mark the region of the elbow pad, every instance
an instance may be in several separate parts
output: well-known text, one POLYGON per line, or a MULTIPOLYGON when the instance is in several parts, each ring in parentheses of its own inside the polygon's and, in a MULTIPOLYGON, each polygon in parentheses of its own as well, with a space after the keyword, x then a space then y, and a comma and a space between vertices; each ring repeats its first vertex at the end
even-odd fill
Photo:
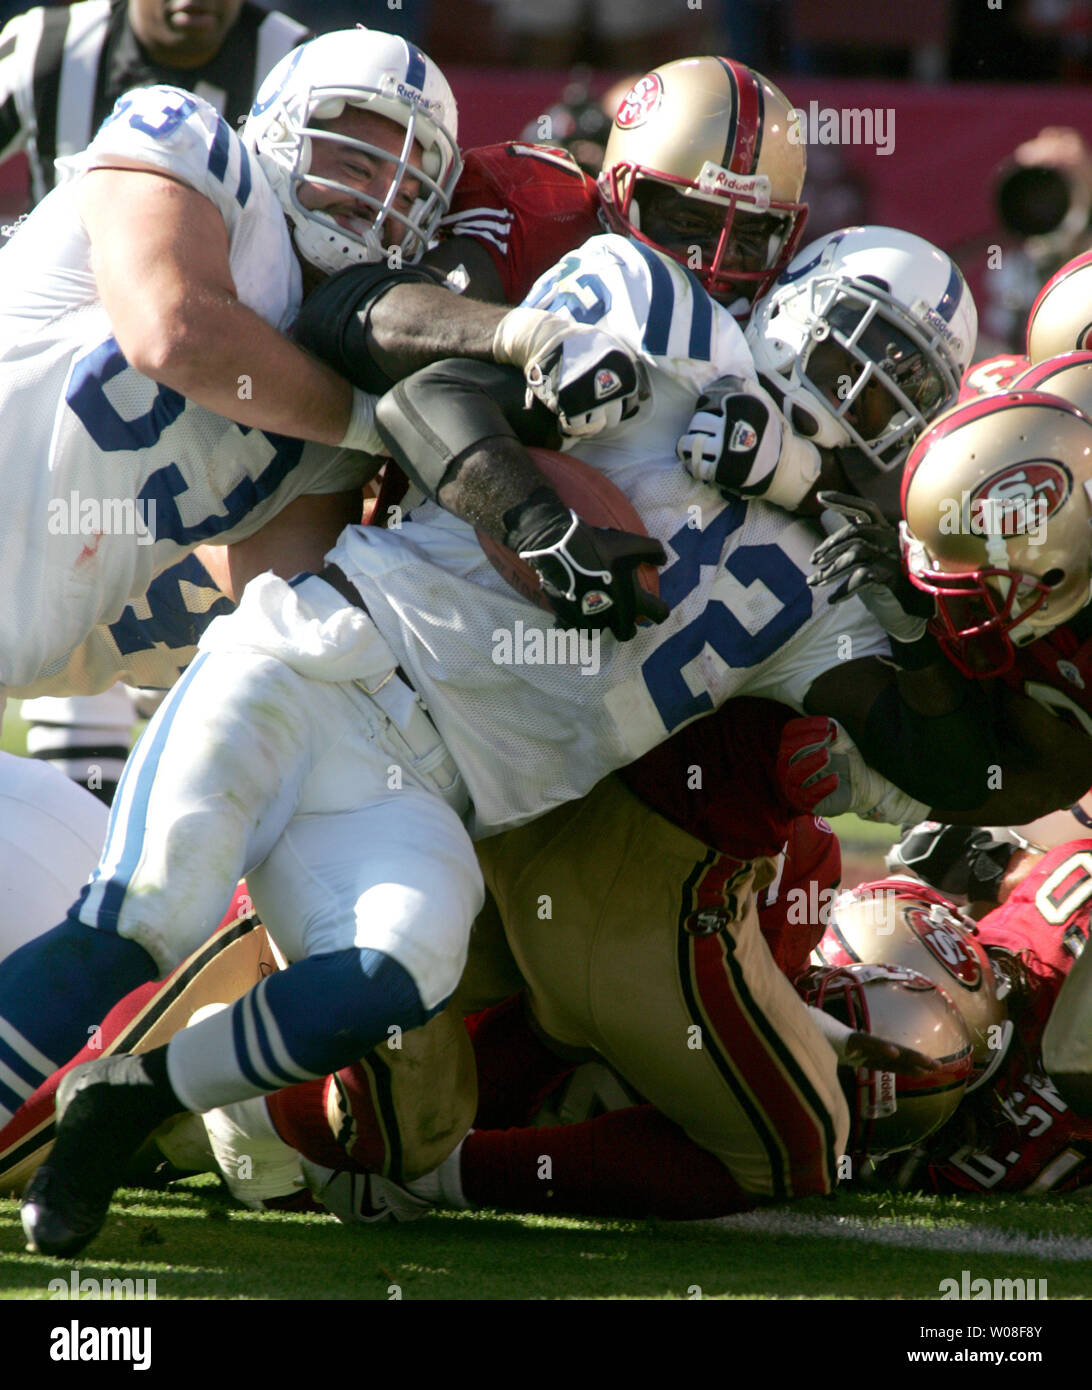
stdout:
POLYGON ((399 283, 442 284, 436 275, 421 267, 393 268, 384 262, 371 265, 354 265, 327 278, 304 301, 292 333, 297 343, 321 359, 361 390, 377 396, 389 389, 393 381, 373 360, 367 346, 368 317, 372 308, 387 291, 399 283))

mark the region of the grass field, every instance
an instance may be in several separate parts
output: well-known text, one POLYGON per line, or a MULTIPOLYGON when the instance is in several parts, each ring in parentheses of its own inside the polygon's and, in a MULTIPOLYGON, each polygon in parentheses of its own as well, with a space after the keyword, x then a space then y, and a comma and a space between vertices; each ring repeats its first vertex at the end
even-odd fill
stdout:
MULTIPOLYGON (((942 1281, 969 1269, 974 1278, 1046 1280, 1050 1300, 1084 1298, 1092 1291, 1092 1203, 1073 1199, 945 1199, 846 1193, 716 1221, 680 1224, 446 1212, 410 1224, 347 1228, 326 1217, 240 1211, 208 1177, 187 1180, 164 1192, 124 1191, 100 1239, 78 1262, 79 1277, 155 1279, 156 1299, 696 1299, 939 1299, 942 1281)), ((14 1200, 0 1202, 0 1298, 46 1299, 50 1279, 70 1277, 71 1264, 25 1253, 14 1200)))

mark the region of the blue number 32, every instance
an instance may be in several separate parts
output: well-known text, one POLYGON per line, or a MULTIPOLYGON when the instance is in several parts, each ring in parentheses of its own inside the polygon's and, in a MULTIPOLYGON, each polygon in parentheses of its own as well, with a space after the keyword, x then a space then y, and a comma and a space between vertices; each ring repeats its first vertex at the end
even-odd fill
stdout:
MULTIPOLYGON (((746 626, 726 603, 713 597, 689 624, 657 647, 643 664, 642 675, 666 729, 670 731, 713 708, 713 701, 704 690, 694 695, 681 672, 708 646, 728 667, 747 670, 766 660, 794 635, 813 613, 813 597, 804 572, 781 547, 775 544, 739 545, 726 556, 722 566, 744 592, 758 583, 781 604, 760 627, 746 626)), ((747 504, 734 499, 702 530, 685 525, 668 542, 678 558, 661 573, 661 596, 673 607, 686 598, 700 583, 702 567, 718 564, 725 539, 741 526, 746 516, 747 504)))

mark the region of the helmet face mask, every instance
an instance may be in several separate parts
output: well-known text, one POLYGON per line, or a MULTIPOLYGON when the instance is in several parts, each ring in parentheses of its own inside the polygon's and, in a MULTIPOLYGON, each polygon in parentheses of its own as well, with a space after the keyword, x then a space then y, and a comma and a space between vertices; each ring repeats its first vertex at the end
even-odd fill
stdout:
POLYGON ((895 516, 898 475, 914 440, 958 394, 961 375, 971 356, 977 331, 977 314, 962 275, 946 255, 916 236, 888 227, 856 227, 832 233, 800 251, 755 312, 745 332, 760 375, 784 394, 786 411, 813 416, 813 428, 804 431, 818 446, 845 450, 840 459, 851 488, 895 516))
POLYGON ((769 81, 743 64, 715 56, 671 62, 638 80, 621 102, 607 143, 599 185, 604 214, 611 229, 663 252, 690 269, 715 299, 748 313, 751 302, 762 295, 794 252, 803 231, 807 210, 801 200, 806 156, 797 119, 783 94, 769 81))
POLYGON ((243 131, 244 142, 255 151, 293 227, 294 242, 303 259, 328 274, 355 263, 375 262, 391 255, 394 246, 405 263, 421 258, 447 206, 461 167, 456 141, 457 116, 451 90, 435 65, 411 45, 394 36, 361 29, 329 34, 302 46, 277 65, 263 83, 243 131), (346 168, 341 153, 358 157, 364 169, 382 171, 387 185, 382 197, 374 193, 374 176, 360 173, 368 189, 316 172, 316 165, 324 169, 346 168), (359 213, 334 215, 301 199, 301 190, 308 188, 336 196, 336 207, 359 209, 359 213), (373 118, 370 122, 343 120, 346 111, 363 111, 373 118), (412 206, 407 204, 404 188, 413 188, 412 206))

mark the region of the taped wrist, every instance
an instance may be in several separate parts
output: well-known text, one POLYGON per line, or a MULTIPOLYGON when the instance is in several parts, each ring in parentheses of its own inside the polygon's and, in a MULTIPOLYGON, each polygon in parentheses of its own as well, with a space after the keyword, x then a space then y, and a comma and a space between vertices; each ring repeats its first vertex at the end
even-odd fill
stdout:
POLYGON ((495 363, 514 366, 523 369, 539 355, 541 351, 563 332, 567 325, 565 321, 546 311, 522 307, 518 307, 509 311, 499 322, 495 331, 492 350, 495 363))
POLYGON ((356 450, 370 454, 379 454, 384 452, 383 441, 376 427, 376 396, 353 386, 352 391, 352 404, 349 424, 340 443, 340 447, 356 450))
POLYGON ((443 283, 424 267, 393 268, 381 262, 375 265, 354 265, 327 278, 304 300, 293 331, 296 342, 325 362, 360 389, 379 396, 390 388, 393 379, 375 363, 367 346, 369 314, 376 304, 394 285, 402 283, 443 283))

